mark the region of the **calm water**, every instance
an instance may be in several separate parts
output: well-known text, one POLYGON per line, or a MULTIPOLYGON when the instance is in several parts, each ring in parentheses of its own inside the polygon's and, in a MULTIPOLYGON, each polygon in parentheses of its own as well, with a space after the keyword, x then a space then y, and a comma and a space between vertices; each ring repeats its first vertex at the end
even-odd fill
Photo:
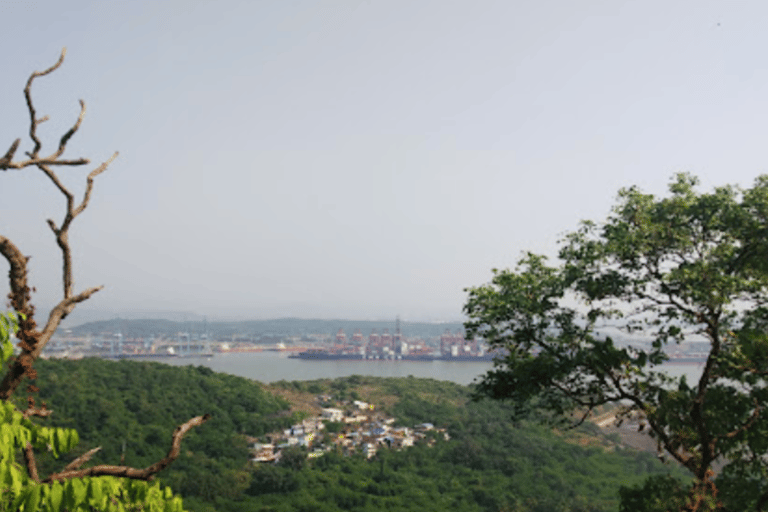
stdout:
MULTIPOLYGON (((465 385, 469 384, 492 367, 491 362, 403 361, 349 361, 345 360, 315 361, 288 358, 286 353, 267 351, 268 352, 216 354, 213 358, 164 358, 161 362, 177 366, 191 365, 208 367, 217 372, 226 373, 244 377, 267 383, 283 380, 309 380, 357 375, 384 377, 407 377, 411 374, 415 377, 450 381, 465 385)), ((691 383, 700 376, 702 369, 700 365, 664 365, 671 375, 678 375, 685 373, 691 383)))
POLYGON ((268 383, 283 380, 309 380, 357 375, 384 377, 406 377, 410 375, 416 377, 452 381, 464 385, 468 384, 491 368, 491 362, 457 362, 435 361, 428 362, 412 361, 351 361, 345 360, 311 361, 288 358, 286 353, 266 351, 251 353, 235 353, 217 354, 211 358, 165 358, 158 361, 176 366, 191 365, 208 367, 217 372, 232 374, 268 383))

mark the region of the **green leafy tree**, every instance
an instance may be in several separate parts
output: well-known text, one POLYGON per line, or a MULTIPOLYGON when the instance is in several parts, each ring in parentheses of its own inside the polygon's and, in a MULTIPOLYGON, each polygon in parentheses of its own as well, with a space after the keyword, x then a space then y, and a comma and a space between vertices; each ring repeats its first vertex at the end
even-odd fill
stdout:
MULTIPOLYGON (((35 452, 49 452, 55 457, 70 450, 77 444, 78 436, 75 430, 40 426, 34 423, 33 418, 48 416, 53 412, 44 405, 37 407, 30 393, 25 410, 19 409, 13 395, 25 379, 35 380, 37 374, 33 366, 61 322, 77 306, 102 288, 94 287, 79 292, 75 291, 69 234, 72 223, 88 206, 96 177, 103 173, 118 153, 88 173, 81 201, 76 201, 74 193, 60 180, 56 170, 61 167, 75 167, 90 164, 86 158, 68 159, 62 157, 69 141, 78 130, 85 115, 85 102, 80 101, 81 111, 75 123, 61 138, 57 149, 47 157, 40 154, 42 146, 38 133, 39 125, 47 120, 47 116, 38 117, 31 95, 31 87, 36 79, 52 73, 62 64, 66 53, 64 49, 57 62, 45 71, 32 73, 27 82, 24 92, 30 116, 30 137, 34 145, 23 160, 14 160, 22 139, 16 139, 0 159, 0 171, 38 168, 65 198, 66 206, 63 218, 58 224, 51 219, 47 221, 62 255, 62 298, 49 314, 44 327, 38 328, 29 284, 28 259, 16 243, 0 234, 0 253, 9 264, 10 314, 0 316, 0 366, 9 368, 0 382, 0 510, 31 511, 125 510, 172 511, 181 510, 181 499, 172 496, 169 489, 146 483, 178 457, 182 438, 188 430, 207 421, 208 415, 196 417, 177 427, 173 435, 171 448, 165 457, 145 468, 139 469, 121 465, 100 465, 83 468, 98 448, 85 453, 61 469, 46 476, 39 476, 35 452), (14 334, 18 339, 19 354, 15 356, 11 338, 14 334), (16 459, 24 460, 23 466, 16 459)), ((26 388, 29 393, 38 392, 33 383, 26 388)))
POLYGON ((618 203, 604 223, 585 222, 561 241, 558 265, 549 265, 545 257, 527 253, 514 270, 494 270, 491 283, 468 289, 466 328, 469 336, 481 337, 507 352, 479 382, 478 395, 511 400, 522 409, 532 402, 556 418, 583 421, 596 407, 610 403, 619 405, 617 420, 634 416, 658 443, 659 451, 688 469, 694 478, 681 510, 714 510, 723 508, 716 484, 752 479, 748 488, 752 505, 768 500, 767 470, 768 436, 768 234, 768 176, 759 176, 750 189, 727 185, 702 194, 696 190, 697 178, 680 173, 671 181, 668 197, 657 198, 634 187, 619 191, 618 203), (709 350, 698 382, 670 376, 659 367, 667 360, 669 347, 691 338, 707 341, 709 350), (715 481, 714 461, 725 460, 724 478, 715 481), (607 336, 615 328, 632 341, 621 343, 607 336))

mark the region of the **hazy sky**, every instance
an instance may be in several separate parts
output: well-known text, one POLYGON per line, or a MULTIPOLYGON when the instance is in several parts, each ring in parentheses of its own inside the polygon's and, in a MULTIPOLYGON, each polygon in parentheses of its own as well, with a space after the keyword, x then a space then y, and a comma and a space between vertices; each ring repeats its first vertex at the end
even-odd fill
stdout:
MULTIPOLYGON (((703 190, 729 182, 749 186, 757 175, 768 171, 768 4, 760 1, 450 1, 446 0, 316 1, 5 1, 0 1, 0 155, 16 137, 25 137, 21 149, 30 151, 28 115, 22 93, 28 74, 52 65, 65 45, 68 52, 62 68, 35 83, 33 93, 39 113, 52 116, 41 128, 46 155, 76 118, 81 97, 89 107, 82 128, 70 143, 66 156, 91 158, 95 166, 119 149, 120 157, 97 181, 92 204, 71 228, 78 289, 99 284, 107 286, 86 307, 110 310, 185 310, 214 317, 307 317, 460 319, 466 287, 487 282, 492 267, 511 267, 525 249, 554 255, 560 235, 575 228, 580 219, 604 219, 621 187, 637 184, 649 192, 664 193, 672 173, 687 170, 701 177, 703 190)), ((59 254, 44 219, 62 217, 63 200, 38 170, 0 172, 0 230, 31 256, 31 279, 42 307, 52 304, 59 290, 59 254)), ((78 190, 89 168, 60 170, 78 190)))

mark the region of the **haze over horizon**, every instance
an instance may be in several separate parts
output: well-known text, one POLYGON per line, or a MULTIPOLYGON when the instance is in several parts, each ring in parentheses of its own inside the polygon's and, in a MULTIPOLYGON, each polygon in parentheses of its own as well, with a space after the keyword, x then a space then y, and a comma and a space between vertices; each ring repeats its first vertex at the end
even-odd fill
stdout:
MULTIPOLYGON (((78 98, 85 100, 88 113, 64 156, 91 158, 91 167, 59 169, 68 184, 81 191, 86 173, 119 150, 120 156, 96 182, 90 207, 72 225, 76 288, 106 285, 67 320, 70 326, 92 313, 188 312, 213 319, 287 317, 460 321, 465 288, 489 281, 492 268, 511 267, 526 249, 555 256, 558 238, 583 219, 604 220, 620 188, 633 185, 663 195, 674 172, 688 171, 700 177, 702 190, 729 183, 749 187, 757 175, 768 172, 765 139, 768 116, 768 71, 760 51, 768 46, 768 4, 760 2, 575 2, 442 1, 316 2, 94 1, 0 3, 3 79, 0 83, 0 155, 20 136, 20 155, 31 148, 23 89, 30 72, 50 67, 67 46, 67 57, 59 70, 36 81, 32 92, 38 114, 51 116, 40 128, 44 154, 51 153, 79 113, 78 98)), ((1 172, 0 231, 31 257, 31 282, 40 314, 55 303, 60 285, 60 256, 44 219, 61 220, 63 200, 38 170, 1 172)))

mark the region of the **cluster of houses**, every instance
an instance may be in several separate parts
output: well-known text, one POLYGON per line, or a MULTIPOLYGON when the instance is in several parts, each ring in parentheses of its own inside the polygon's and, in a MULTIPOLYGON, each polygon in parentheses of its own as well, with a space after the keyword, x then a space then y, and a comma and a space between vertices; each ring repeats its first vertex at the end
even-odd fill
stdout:
MULTIPOLYGON (((427 438, 426 432, 432 431, 440 432, 446 440, 450 438, 445 429, 437 429, 430 423, 423 423, 412 428, 406 427, 393 427, 395 419, 376 412, 374 405, 361 401, 352 401, 346 409, 336 408, 322 408, 319 416, 303 420, 280 433, 274 433, 267 436, 268 443, 253 443, 253 462, 278 462, 283 449, 295 446, 306 447, 309 458, 318 457, 339 447, 344 454, 361 453, 371 459, 380 448, 403 449, 427 438)), ((323 402, 329 399, 325 396, 321 396, 317 399, 323 402)))

